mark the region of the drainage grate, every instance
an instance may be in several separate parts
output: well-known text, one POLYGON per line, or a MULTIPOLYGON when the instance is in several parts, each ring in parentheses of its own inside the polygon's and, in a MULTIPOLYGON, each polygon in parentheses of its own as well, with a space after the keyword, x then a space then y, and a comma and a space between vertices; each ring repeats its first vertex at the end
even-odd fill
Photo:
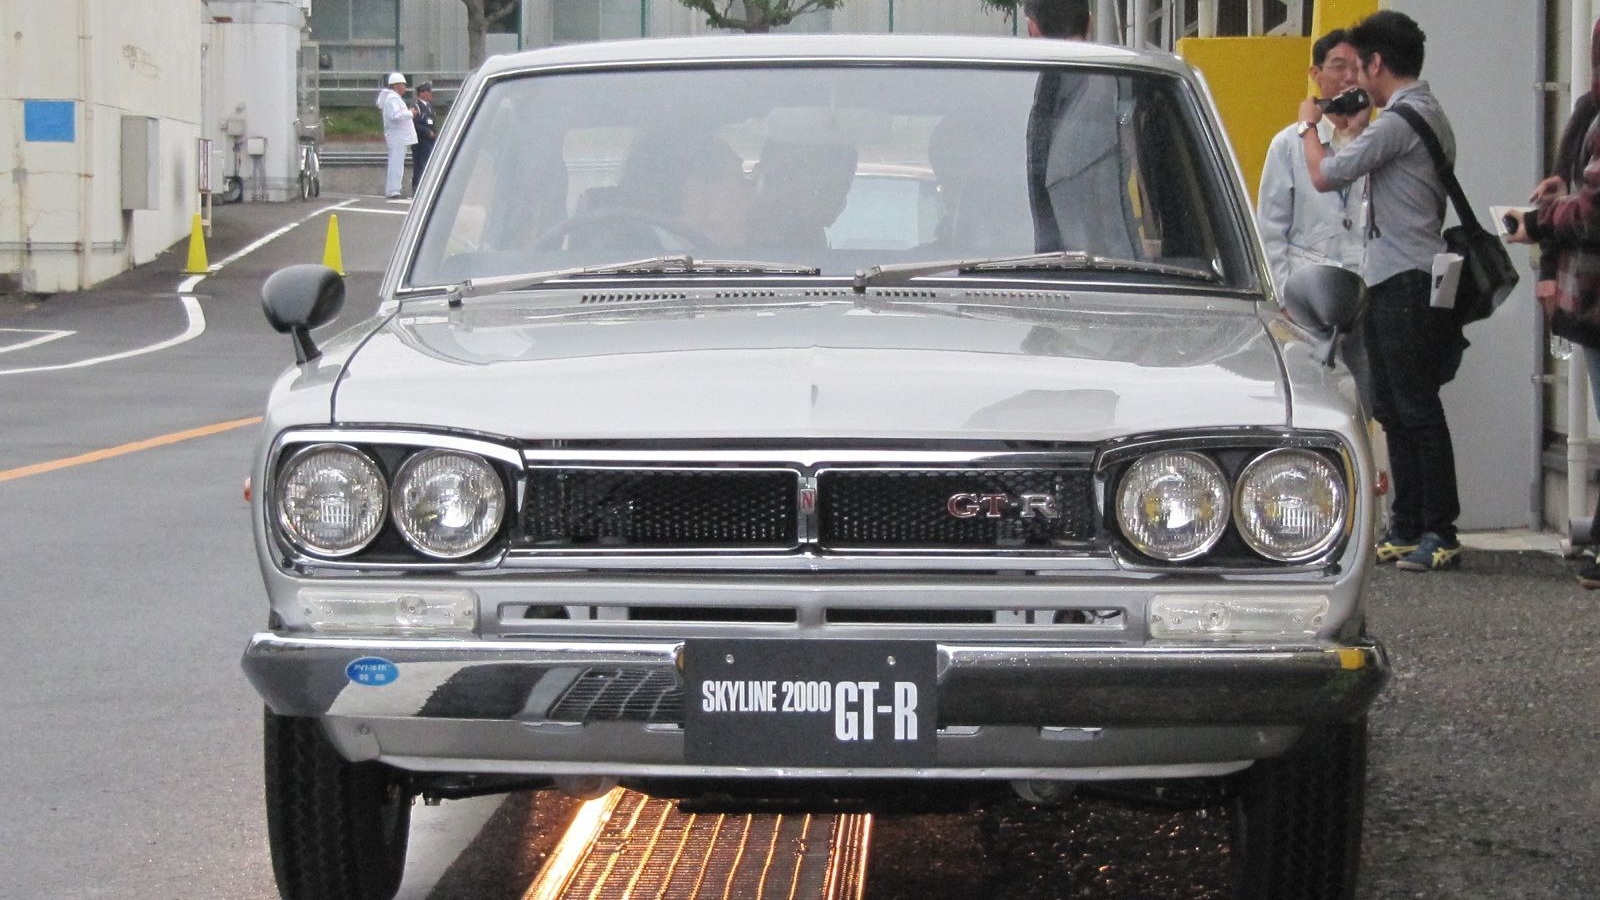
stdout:
POLYGON ((524 896, 524 900, 614 900, 645 896, 668 900, 775 897, 796 900, 858 900, 862 896, 870 815, 684 813, 672 802, 620 789, 583 805, 550 860, 524 896))

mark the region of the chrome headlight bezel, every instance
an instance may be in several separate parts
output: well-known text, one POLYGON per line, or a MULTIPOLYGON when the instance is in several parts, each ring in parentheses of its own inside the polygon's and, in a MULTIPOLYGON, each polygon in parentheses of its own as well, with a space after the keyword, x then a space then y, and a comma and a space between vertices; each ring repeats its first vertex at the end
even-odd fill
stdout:
POLYGON ((1299 430, 1268 427, 1246 427, 1230 429, 1201 429, 1143 434, 1111 441, 1098 451, 1094 465, 1101 492, 1102 522, 1119 565, 1126 570, 1156 573, 1171 571, 1259 574, 1316 572, 1348 552, 1359 518, 1366 514, 1365 501, 1371 490, 1353 436, 1334 431, 1299 430), (1124 534, 1118 506, 1124 477, 1142 460, 1158 454, 1190 452, 1209 458, 1221 468, 1228 485, 1229 522, 1224 534, 1207 552, 1171 561, 1147 554, 1124 534), (1343 498, 1344 509, 1338 523, 1315 548, 1296 552, 1290 559, 1279 559, 1261 552, 1246 541, 1239 522, 1237 493, 1244 473, 1256 460, 1282 451, 1292 451, 1316 457, 1343 498))
POLYGON ((301 574, 344 572, 436 572, 492 569, 499 564, 516 519, 516 510, 523 500, 523 453, 510 441, 417 428, 379 427, 293 426, 279 432, 268 449, 260 478, 264 488, 256 494, 260 509, 259 528, 263 528, 279 570, 301 574), (403 537, 394 521, 392 502, 393 477, 411 456, 431 450, 453 450, 485 459, 506 492, 502 520, 492 539, 473 553, 457 558, 443 558, 420 552, 403 537), (340 445, 367 456, 384 476, 384 509, 382 529, 363 549, 337 556, 325 554, 296 540, 280 521, 280 485, 291 461, 319 445, 340 445))
MULTIPOLYGON (((1124 539, 1142 555, 1166 563, 1184 562, 1204 556, 1227 534, 1232 508, 1232 484, 1217 461, 1199 451, 1184 449, 1164 449, 1147 453, 1131 463, 1121 474, 1116 487, 1113 508, 1115 522, 1124 539), (1148 499, 1147 492, 1139 490, 1139 478, 1159 477, 1161 468, 1166 468, 1165 479, 1179 479, 1181 484, 1192 485, 1210 498, 1201 502, 1210 507, 1209 518, 1194 539, 1174 546, 1161 546, 1150 539, 1150 535, 1142 533, 1138 522, 1129 518, 1133 507, 1148 499), (1190 472, 1177 471, 1187 467, 1190 472)), ((1204 514, 1207 510, 1195 510, 1196 515, 1204 514)))
POLYGON ((308 554, 329 559, 339 559, 355 555, 366 549, 381 533, 388 518, 388 484, 382 468, 371 455, 350 444, 320 441, 298 448, 285 459, 277 472, 270 498, 273 509, 273 518, 281 535, 294 547, 308 554), (358 511, 363 523, 356 528, 353 539, 334 544, 320 541, 294 520, 293 503, 288 495, 296 483, 300 468, 309 465, 318 454, 343 454, 357 471, 356 476, 365 479, 368 496, 365 502, 377 506, 358 511))
POLYGON ((1279 447, 1260 454, 1248 462, 1240 472, 1234 484, 1233 518, 1237 532, 1250 549, 1264 558, 1281 563, 1300 563, 1315 559, 1326 553, 1342 537, 1349 514, 1349 499, 1347 487, 1336 467, 1323 455, 1308 449, 1289 447, 1279 447), (1322 486, 1330 495, 1329 502, 1336 507, 1322 533, 1292 550, 1285 550, 1273 546, 1271 537, 1262 533, 1255 525, 1256 517, 1249 507, 1253 483, 1267 466, 1279 464, 1290 458, 1302 460, 1308 468, 1318 472, 1312 477, 1313 487, 1322 486))
POLYGON ((503 526, 507 509, 507 491, 499 473, 491 462, 477 454, 453 449, 427 448, 409 455, 396 470, 390 490, 390 518, 401 537, 416 551, 433 559, 454 560, 472 556, 492 542, 503 526), (482 493, 475 498, 479 507, 465 526, 471 536, 458 544, 452 544, 430 537, 414 509, 419 499, 410 495, 417 477, 438 477, 439 472, 429 476, 418 476, 423 467, 445 461, 454 461, 458 468, 453 472, 441 473, 465 480, 482 493))

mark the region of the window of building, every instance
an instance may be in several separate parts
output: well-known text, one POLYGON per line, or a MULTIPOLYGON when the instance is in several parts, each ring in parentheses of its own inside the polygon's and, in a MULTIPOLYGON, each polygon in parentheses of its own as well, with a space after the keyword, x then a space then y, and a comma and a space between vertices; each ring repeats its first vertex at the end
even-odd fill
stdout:
POLYGON ((797 17, 787 25, 779 27, 775 31, 794 33, 829 33, 833 30, 832 25, 833 12, 829 10, 813 10, 797 17))
POLYGON ((356 40, 393 40, 398 12, 398 0, 320 0, 313 4, 310 22, 313 37, 318 41, 333 42, 356 40))
MULTIPOLYGON (((517 35, 521 34, 522 6, 521 2, 510 3, 510 9, 504 14, 498 16, 488 24, 487 33, 517 35)), ((487 12, 491 14, 498 12, 495 4, 489 3, 487 12)))
POLYGON ((555 43, 563 43, 611 39, 636 38, 642 36, 642 5, 640 0, 552 0, 552 35, 555 43))

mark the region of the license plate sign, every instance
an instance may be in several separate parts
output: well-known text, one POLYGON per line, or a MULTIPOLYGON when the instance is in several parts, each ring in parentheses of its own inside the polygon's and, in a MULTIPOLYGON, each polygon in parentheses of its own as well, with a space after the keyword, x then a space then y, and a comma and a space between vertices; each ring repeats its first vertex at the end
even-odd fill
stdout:
POLYGON ((796 767, 896 767, 933 765, 936 757, 936 647, 933 643, 909 641, 696 640, 684 647, 686 762, 694 765, 796 767))

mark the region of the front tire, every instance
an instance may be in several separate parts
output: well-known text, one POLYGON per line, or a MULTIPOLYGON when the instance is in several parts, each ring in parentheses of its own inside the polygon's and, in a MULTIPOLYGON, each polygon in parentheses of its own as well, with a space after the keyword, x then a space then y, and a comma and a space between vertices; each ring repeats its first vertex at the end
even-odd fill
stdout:
POLYGON ((1354 896, 1360 853, 1367 750, 1367 730, 1365 717, 1352 722, 1309 728, 1297 746, 1280 758, 1260 761, 1240 775, 1242 782, 1236 803, 1233 855, 1236 861, 1234 896, 1240 900, 1350 900, 1354 896))
POLYGON ((378 762, 350 763, 338 754, 315 719, 280 716, 266 710, 264 724, 265 786, 268 834, 276 880, 283 900, 391 900, 398 890, 405 866, 412 796, 398 772, 378 762))

